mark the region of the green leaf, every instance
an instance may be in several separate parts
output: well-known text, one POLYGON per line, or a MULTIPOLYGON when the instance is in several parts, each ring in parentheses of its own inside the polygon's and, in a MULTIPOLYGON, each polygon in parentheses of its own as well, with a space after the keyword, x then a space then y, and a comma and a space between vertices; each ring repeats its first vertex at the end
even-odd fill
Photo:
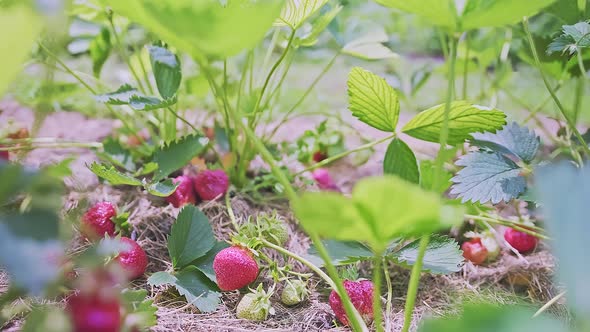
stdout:
MULTIPOLYGON (((334 265, 344 265, 366 260, 371 260, 374 255, 372 251, 360 242, 352 241, 323 240, 322 242, 328 253, 334 265)), ((311 246, 308 252, 309 257, 312 262, 313 263, 319 266, 324 266, 325 262, 321 258, 315 246, 311 246)))
MULTIPOLYGON (((423 261, 423 271, 427 271, 431 273, 440 274, 449 274, 460 271, 464 261, 463 254, 459 247, 458 243, 453 239, 446 236, 438 235, 433 235, 430 240, 425 253, 423 261)), ((414 265, 417 259, 420 243, 419 239, 404 246, 397 251, 388 254, 386 257, 393 260, 398 263, 409 267, 414 265)))
POLYGON ((579 22, 573 25, 562 25, 563 33, 552 41, 548 46, 547 50, 547 54, 551 54, 557 52, 564 54, 567 53, 571 56, 577 52, 582 48, 586 48, 590 47, 590 24, 586 22, 579 22))
POLYGON ((22 64, 26 59, 37 36, 41 27, 41 19, 28 8, 24 6, 16 6, 11 8, 3 8, 0 14, 0 31, 4 31, 0 36, 0 45, 3 45, 3 51, 0 56, 0 94, 3 94, 12 80, 22 69, 22 64))
POLYGON ((198 259, 193 262, 194 266, 198 269, 210 280, 215 283, 217 283, 215 273, 213 269, 213 262, 216 255, 222 250, 230 246, 225 242, 215 242, 213 248, 206 253, 206 255, 198 259))
POLYGON ((588 197, 590 197, 590 169, 587 165, 583 169, 578 169, 568 162, 564 161, 558 164, 546 166, 538 169, 535 175, 535 182, 537 186, 535 193, 539 200, 546 220, 548 230, 553 240, 551 246, 559 262, 557 274, 560 282, 567 286, 567 300, 576 317, 590 317, 590 290, 588 286, 587 276, 590 272, 590 265, 581 262, 579 257, 590 250, 590 241, 586 238, 590 231, 590 223, 588 223, 588 197))
POLYGON ((106 4, 112 7, 115 12, 126 16, 130 19, 142 25, 175 47, 204 61, 206 56, 225 58, 236 54, 245 49, 250 49, 261 41, 279 14, 285 2, 278 0, 252 1, 248 0, 237 0, 225 1, 224 5, 218 0, 203 0, 199 1, 189 0, 161 1, 137 0, 105 0, 106 4))
POLYGON ((184 296, 188 302, 198 308, 203 313, 211 312, 216 310, 220 302, 221 294, 217 291, 217 287, 208 279, 194 266, 190 266, 173 275, 167 272, 158 272, 153 274, 148 280, 148 284, 155 286, 159 286, 170 285, 176 288, 180 295, 184 296))
POLYGON ((23 332, 37 332, 41 331, 48 332, 58 332, 71 331, 72 328, 70 319, 63 310, 55 306, 46 305, 44 306, 35 306, 31 312, 27 315, 25 323, 20 331, 23 332))
POLYGON ((178 56, 169 51, 168 49, 157 45, 148 46, 148 50, 157 87, 161 97, 165 99, 170 99, 174 97, 180 85, 182 77, 180 61, 179 61, 178 56))
POLYGON ((176 221, 171 230, 171 233, 168 239, 168 249, 174 269, 180 269, 185 267, 197 259, 205 255, 208 251, 212 249, 216 242, 208 219, 197 207, 190 205, 186 205, 180 212, 176 221))
POLYGON ((520 127, 515 121, 495 133, 476 133, 472 135, 473 137, 471 144, 476 146, 516 157, 528 163, 532 161, 536 155, 540 144, 540 138, 531 130, 526 127, 520 127))
POLYGON ((388 146, 383 163, 383 170, 384 174, 396 175, 403 179, 413 183, 420 183, 420 175, 415 155, 409 146, 399 138, 394 138, 388 146))
POLYGON ((175 104, 177 101, 176 97, 171 98, 167 99, 160 99, 156 97, 138 95, 134 95, 129 98, 128 105, 135 110, 140 111, 147 111, 165 108, 169 107, 175 104))
POLYGON ((303 46, 312 46, 317 43, 317 39, 320 35, 329 25, 343 8, 341 5, 337 4, 330 9, 316 20, 315 21, 309 34, 301 38, 300 43, 303 46))
MULTIPOLYGON (((448 120, 448 144, 452 145, 461 144, 467 139, 471 138, 471 134, 477 132, 494 131, 501 128, 506 123, 505 119, 506 115, 502 112, 497 110, 490 110, 480 106, 470 104, 464 101, 457 101, 452 102, 448 120)), ((424 111, 418 114, 405 125, 402 130, 405 133, 416 138, 437 143, 439 139, 444 119, 445 108, 445 104, 440 104, 424 111)))
POLYGON ((524 308, 512 306, 505 306, 499 307, 485 304, 466 306, 461 316, 454 316, 443 318, 425 320, 417 332, 455 332, 459 331, 480 332, 510 331, 519 332, 566 332, 569 330, 561 322, 553 318, 542 316, 531 319, 534 313, 524 308))
POLYGON ((108 28, 104 27, 96 37, 94 37, 90 43, 89 48, 90 56, 92 60, 92 64, 93 72, 95 77, 99 78, 102 68, 108 57, 112 48, 110 38, 110 33, 108 28))
POLYGON ((185 136, 176 141, 157 149, 154 154, 153 161, 159 165, 153 181, 158 181, 166 177, 171 173, 187 165, 191 159, 201 153, 209 141, 206 137, 201 136, 194 134, 196 135, 191 135, 185 136))
POLYGON ((396 58, 399 56, 381 43, 388 43, 389 39, 384 29, 380 29, 369 32, 365 35, 346 44, 342 49, 342 53, 366 60, 378 60, 390 58, 396 58))
POLYGON ((394 176, 364 178, 359 181, 353 190, 351 199, 336 193, 326 192, 306 193, 293 203, 294 212, 307 232, 314 233, 329 239, 348 241, 359 241, 368 243, 374 252, 382 252, 394 238, 427 234, 460 223, 462 219, 462 212, 459 208, 443 206, 441 199, 438 194, 424 191, 416 185, 394 176))
POLYGON ((107 181, 112 185, 122 185, 141 186, 142 182, 138 179, 126 174, 120 172, 116 170, 114 166, 107 167, 106 165, 94 162, 90 165, 89 169, 95 174, 99 177, 107 181))
POLYGON ((124 84, 115 91, 110 93, 102 94, 95 96, 95 99, 99 102, 107 104, 116 105, 128 105, 130 98, 139 94, 139 91, 130 85, 128 84, 124 84))
POLYGON ((459 158, 455 165, 464 167, 451 180, 455 183, 452 187, 451 194, 456 195, 461 198, 463 203, 467 201, 496 204, 500 202, 507 202, 517 197, 526 190, 526 180, 519 174, 523 171, 515 162, 501 154, 496 152, 479 151, 470 153, 459 158))
POLYGON ((295 30, 299 28, 304 22, 329 1, 327 0, 287 0, 285 5, 283 8, 279 17, 274 24, 277 26, 288 26, 295 30))
POLYGON ((374 74, 359 67, 354 67, 349 75, 348 82, 349 107, 355 117, 373 127, 386 132, 394 132, 399 117, 400 105, 396 91, 382 78, 374 74))
POLYGON ((457 30, 457 24, 456 20, 457 14, 453 1, 445 0, 374 0, 378 3, 384 6, 394 8, 417 15, 423 18, 428 22, 435 25, 445 28, 451 32, 457 30))
POLYGON ((153 305, 154 300, 146 300, 147 292, 145 289, 137 290, 125 289, 121 294, 122 305, 125 309, 126 317, 126 321, 130 321, 134 323, 134 327, 144 330, 157 325, 157 314, 158 308, 153 305))
POLYGON ((162 197, 167 197, 173 194, 177 187, 178 187, 179 183, 174 183, 171 179, 167 179, 160 182, 152 182, 144 188, 151 194, 155 196, 162 197))
POLYGON ((143 95, 139 91, 128 84, 124 84, 120 88, 113 92, 95 96, 96 100, 99 102, 112 105, 127 105, 133 109, 139 111, 146 111, 165 108, 173 105, 177 102, 177 98, 175 96, 167 99, 161 99, 157 97, 143 95))
POLYGON ((103 142, 103 151, 96 154, 102 159, 104 159, 115 165, 128 171, 132 172, 136 171, 136 167, 132 156, 130 151, 126 149, 121 145, 119 141, 111 137, 107 137, 103 142))
POLYGON ((521 21, 524 16, 532 16, 538 13, 542 9, 556 1, 554 0, 537 0, 532 2, 528 1, 496 0, 469 0, 466 5, 461 20, 461 30, 464 31, 486 27, 498 27, 518 23, 521 21))

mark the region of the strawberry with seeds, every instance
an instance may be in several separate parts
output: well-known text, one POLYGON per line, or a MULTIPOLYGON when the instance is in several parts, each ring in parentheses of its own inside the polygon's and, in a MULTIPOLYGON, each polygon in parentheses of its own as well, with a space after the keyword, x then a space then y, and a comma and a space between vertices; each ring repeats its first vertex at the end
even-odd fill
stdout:
POLYGON ((145 272, 147 267, 148 261, 147 256, 145 252, 139 244, 135 241, 127 237, 123 237, 119 240, 128 248, 121 251, 115 259, 126 273, 128 278, 131 280, 136 279, 142 276, 145 272))
MULTIPOLYGON (((363 280, 355 281, 345 280, 343 283, 346 291, 353 305, 366 322, 371 322, 373 319, 373 308, 372 304, 374 287, 372 281, 368 280, 363 280)), ((340 297, 334 289, 329 296, 329 304, 340 322, 345 325, 349 325, 349 321, 344 308, 340 297)))
POLYGON ((80 227, 80 231, 87 239, 94 240, 101 239, 105 234, 112 236, 115 234, 116 230, 115 224, 112 219, 116 216, 116 208, 112 203, 105 201, 94 204, 83 216, 80 227))
POLYGON ((252 252, 248 249, 235 245, 221 250, 216 256, 213 263, 213 267, 218 285, 221 290, 226 291, 238 290, 250 284, 256 280, 259 272, 259 267, 253 256, 252 252))
POLYGON ((505 231, 504 236, 505 240, 515 249, 522 253, 527 253, 535 249, 538 243, 538 239, 532 235, 522 232, 516 230, 508 227, 505 231))
POLYGON ((479 265, 485 262, 488 256, 488 251, 482 243, 480 238, 476 237, 471 239, 472 240, 463 243, 461 247, 463 253, 463 257, 470 261, 475 265, 479 265))
POLYGON ((175 207, 178 208, 186 204, 196 204, 196 194, 194 190, 193 183, 193 178, 188 176, 178 176, 172 180, 174 184, 179 184, 175 191, 165 199, 175 207))
POLYGON ((226 173, 222 170, 206 170, 201 172, 195 177, 194 181, 194 187, 199 197, 203 200, 212 200, 222 196, 226 193, 229 187, 229 179, 226 173))

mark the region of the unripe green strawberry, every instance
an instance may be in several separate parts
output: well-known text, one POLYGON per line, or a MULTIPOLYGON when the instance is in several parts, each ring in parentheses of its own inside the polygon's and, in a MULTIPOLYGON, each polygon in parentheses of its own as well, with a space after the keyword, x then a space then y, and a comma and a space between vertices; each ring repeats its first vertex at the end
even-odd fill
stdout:
POLYGON ((487 257, 487 261, 494 261, 499 255, 500 251, 500 247, 497 242, 494 236, 493 235, 488 233, 489 234, 484 234, 484 235, 481 239, 481 244, 486 248, 488 253, 487 257))
POLYGON ((236 308, 238 318, 246 319, 252 321, 263 321, 267 319, 269 314, 275 314, 271 304, 270 299, 273 293, 273 287, 267 292, 262 289, 262 284, 260 284, 257 289, 245 295, 238 304, 237 309, 236 308))
POLYGON ((287 225, 281 216, 278 215, 275 210, 272 214, 262 213, 256 217, 256 222, 250 219, 240 227, 239 234, 247 239, 255 238, 262 234, 262 238, 272 243, 283 247, 287 242, 289 238, 289 230, 287 225))
POLYGON ((293 306, 298 304, 302 302, 306 299, 308 295, 308 291, 305 282, 301 280, 297 279, 295 280, 290 280, 286 283, 281 295, 281 301, 284 305, 289 306, 293 306))

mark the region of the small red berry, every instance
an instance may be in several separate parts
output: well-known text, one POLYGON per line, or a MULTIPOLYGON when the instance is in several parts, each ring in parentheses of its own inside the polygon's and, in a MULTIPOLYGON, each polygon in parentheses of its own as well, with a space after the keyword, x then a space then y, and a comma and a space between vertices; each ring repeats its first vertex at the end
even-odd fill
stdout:
POLYGON ((227 191, 229 187, 229 179, 226 173, 222 170, 204 170, 197 175, 194 180, 194 186, 195 190, 199 196, 203 200, 212 200, 216 198, 224 195, 227 191))
POLYGON ((148 261, 147 256, 145 252, 139 244, 133 240, 129 238, 125 237, 121 237, 121 241, 127 248, 127 249, 120 251, 119 255, 115 259, 126 273, 128 278, 131 280, 141 277, 145 272, 147 267, 148 261))
MULTIPOLYGON (((366 322, 371 322, 373 319, 373 293, 374 289, 372 281, 368 280, 353 281, 345 280, 343 283, 346 291, 353 305, 366 322)), ((340 322, 345 325, 349 325, 349 321, 345 311, 340 297, 334 289, 329 296, 329 304, 340 322)))
POLYGON ((254 259, 252 254, 248 249, 237 246, 234 246, 221 250, 216 256, 213 263, 213 267, 216 277, 217 284, 222 291, 230 291, 240 289, 250 284, 256 280, 259 272, 259 268, 257 263, 254 259))
POLYGON ((508 227, 505 231, 504 236, 505 240, 515 249, 522 253, 526 253, 532 251, 536 246, 538 241, 537 238, 529 234, 522 232, 516 230, 508 227))
POLYGON ((119 332, 121 327, 121 322, 120 303, 116 297, 110 298, 100 296, 100 294, 85 294, 79 293, 70 297, 67 302, 66 309, 70 316, 73 324, 73 332, 119 332))
POLYGON ((320 151, 316 151, 313 155, 312 159, 317 163, 322 161, 328 158, 327 154, 324 152, 320 151))
POLYGON ((479 265, 485 262, 488 256, 488 252, 485 246, 481 242, 481 238, 474 238, 469 241, 463 243, 461 248, 463 252, 463 257, 470 261, 475 265, 479 265))
POLYGON ((95 240, 104 237, 105 234, 112 236, 115 234, 115 225, 111 218, 116 217, 116 208, 112 203, 105 201, 94 204, 83 216, 80 229, 83 235, 88 239, 95 240))
POLYGON ((196 204, 196 195, 194 189, 193 182, 193 178, 186 176, 178 176, 172 180, 174 184, 179 183, 177 188, 174 193, 173 193, 165 199, 175 207, 178 208, 186 204, 196 204))
MULTIPOLYGON (((7 151, 0 151, 0 159, 3 159, 8 161, 9 159, 9 152, 7 151)), ((1 145, 0 144, 0 148, 6 146, 1 145)))
POLYGON ((331 191, 335 191, 340 192, 341 190, 340 189, 335 183, 328 171, 328 170, 322 168, 318 168, 312 172, 312 176, 316 182, 316 183, 321 190, 331 191))

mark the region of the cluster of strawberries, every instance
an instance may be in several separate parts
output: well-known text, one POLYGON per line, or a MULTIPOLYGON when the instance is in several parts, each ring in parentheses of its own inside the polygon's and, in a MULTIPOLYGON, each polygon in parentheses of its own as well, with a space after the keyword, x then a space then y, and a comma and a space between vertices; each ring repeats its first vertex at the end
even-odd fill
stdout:
POLYGON ((205 170, 200 172, 195 176, 182 175, 173 179, 173 183, 178 184, 176 191, 171 195, 167 197, 167 201, 175 207, 180 207, 186 204, 196 204, 200 200, 213 200, 224 195, 227 191, 229 186, 229 179, 226 173, 222 170, 205 170))
MULTIPOLYGON (((486 262, 492 261, 498 256, 500 249, 496 241, 490 233, 486 235, 478 236, 474 236, 468 241, 463 243, 462 246, 463 256, 477 266, 486 262)), ((538 239, 534 236, 524 232, 511 228, 506 228, 504 232, 504 240, 514 249, 523 254, 528 253, 534 250, 538 243, 538 239)))

